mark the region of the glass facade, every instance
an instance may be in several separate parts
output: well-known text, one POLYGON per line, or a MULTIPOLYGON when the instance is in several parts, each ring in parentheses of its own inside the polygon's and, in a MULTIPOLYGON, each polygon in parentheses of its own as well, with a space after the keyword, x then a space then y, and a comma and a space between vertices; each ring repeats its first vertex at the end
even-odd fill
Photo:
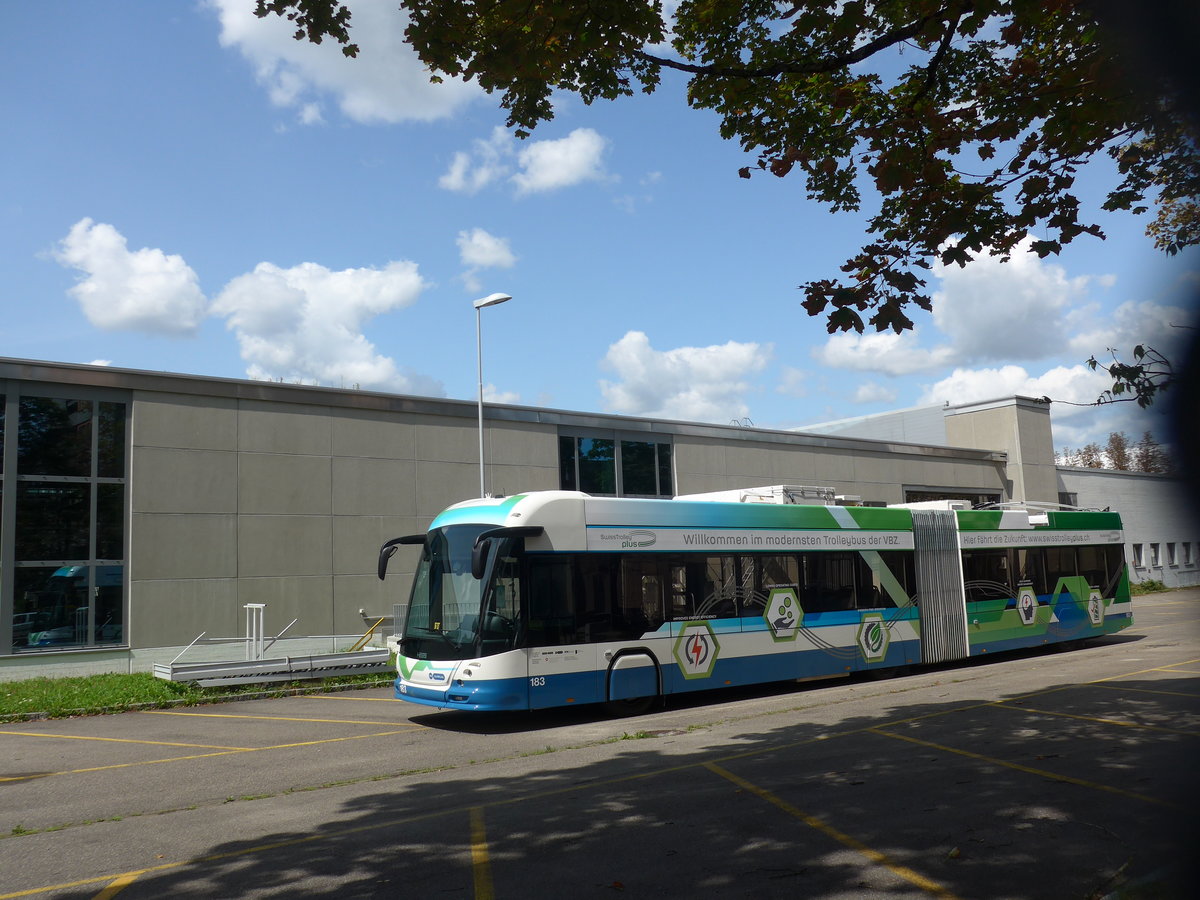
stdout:
POLYGON ((27 385, 23 394, 14 386, 5 391, 0 421, 0 614, 8 628, 0 627, 0 654, 119 645, 125 643, 125 541, 128 402, 110 397, 55 396, 53 391, 39 392, 27 385))
POLYGON ((672 448, 669 438, 625 438, 611 433, 604 435, 559 435, 560 488, 564 490, 577 490, 594 495, 646 497, 670 497, 674 495, 672 448))

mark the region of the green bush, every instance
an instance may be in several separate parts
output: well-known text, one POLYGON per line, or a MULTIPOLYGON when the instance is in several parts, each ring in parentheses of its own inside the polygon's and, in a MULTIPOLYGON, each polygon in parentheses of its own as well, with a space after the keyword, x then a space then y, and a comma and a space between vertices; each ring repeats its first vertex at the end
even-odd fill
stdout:
POLYGON ((1140 595, 1152 593, 1164 592, 1168 590, 1167 586, 1161 581, 1151 579, 1138 582, 1131 582, 1130 586, 1132 595, 1140 595))

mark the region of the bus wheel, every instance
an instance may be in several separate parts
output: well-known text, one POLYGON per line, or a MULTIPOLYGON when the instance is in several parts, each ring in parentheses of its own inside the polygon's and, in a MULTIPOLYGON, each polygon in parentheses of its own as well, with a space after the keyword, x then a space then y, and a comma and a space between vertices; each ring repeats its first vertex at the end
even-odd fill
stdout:
POLYGON ((624 717, 644 714, 651 709, 657 697, 653 696, 606 701, 604 705, 605 710, 611 717, 624 717))

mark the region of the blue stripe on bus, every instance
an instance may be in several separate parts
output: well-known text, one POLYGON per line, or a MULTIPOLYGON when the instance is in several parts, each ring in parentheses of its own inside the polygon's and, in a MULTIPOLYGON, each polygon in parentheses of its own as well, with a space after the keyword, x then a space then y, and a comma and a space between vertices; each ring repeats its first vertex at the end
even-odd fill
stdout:
MULTIPOLYGON (((835 677, 853 671, 903 666, 920 660, 919 641, 891 641, 885 659, 868 666, 859 655, 847 653, 839 659, 820 649, 717 659, 710 677, 686 678, 675 663, 662 665, 664 693, 672 694, 815 677, 835 677)), ((533 709, 606 701, 606 676, 603 670, 538 676, 539 684, 533 685, 534 678, 521 677, 493 680, 480 680, 464 686, 453 685, 446 689, 417 686, 395 679, 395 698, 435 708, 499 711, 533 709)))

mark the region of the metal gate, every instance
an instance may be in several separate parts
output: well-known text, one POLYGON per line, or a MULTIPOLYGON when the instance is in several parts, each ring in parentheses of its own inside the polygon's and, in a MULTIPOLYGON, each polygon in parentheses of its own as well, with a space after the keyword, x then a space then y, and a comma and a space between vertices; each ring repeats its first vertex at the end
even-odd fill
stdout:
POLYGON ((921 625, 922 663, 933 663, 965 658, 968 654, 965 602, 956 514, 953 510, 912 510, 919 609, 921 625))

